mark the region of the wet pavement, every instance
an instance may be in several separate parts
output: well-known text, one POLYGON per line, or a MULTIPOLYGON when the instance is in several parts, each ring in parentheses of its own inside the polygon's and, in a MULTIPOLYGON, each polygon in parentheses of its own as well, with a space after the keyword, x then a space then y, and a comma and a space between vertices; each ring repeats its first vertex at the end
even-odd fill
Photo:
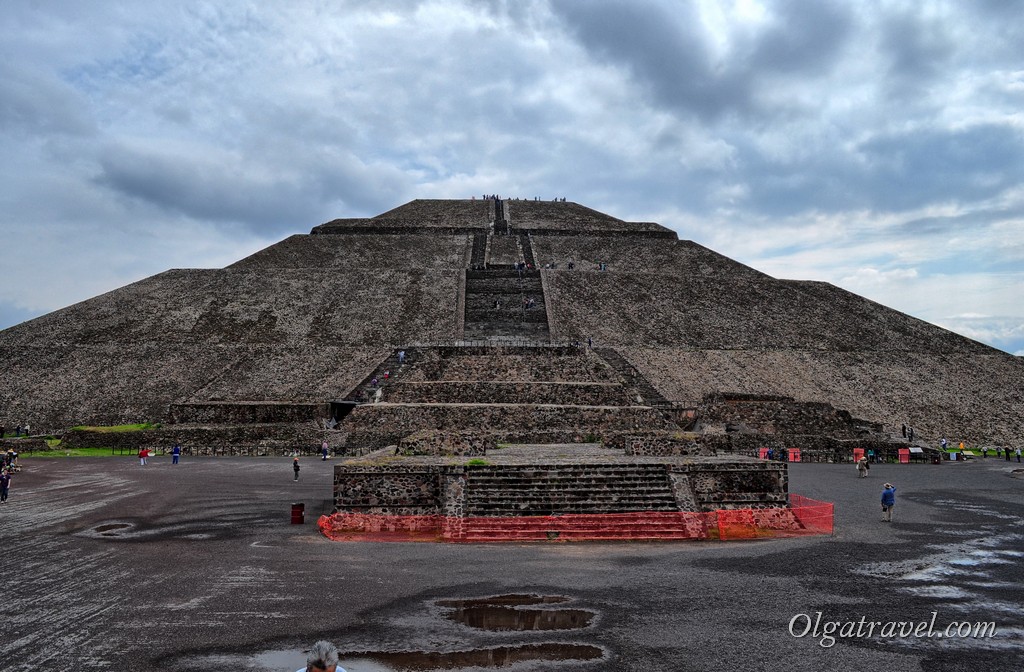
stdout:
POLYGON ((792 464, 791 491, 836 503, 836 534, 829 537, 730 542, 494 544, 356 543, 329 542, 317 533, 314 518, 329 507, 332 462, 306 459, 298 482, 293 481, 290 458, 190 458, 173 467, 168 458, 153 458, 145 468, 127 458, 29 459, 12 484, 10 503, 0 505, 0 555, 5 581, 0 608, 0 671, 20 672, 44 668, 87 670, 296 670, 304 664, 303 648, 324 637, 337 643, 348 672, 455 670, 609 670, 724 671, 1024 669, 1024 521, 1024 479, 1010 476, 1019 465, 990 458, 961 464, 873 466, 867 479, 857 479, 853 465, 792 464), (955 624, 995 623, 995 637, 849 635, 830 642, 827 623, 930 623, 935 632, 955 624), (879 495, 885 480, 898 486, 894 523, 881 523, 879 495), (291 525, 291 503, 305 503, 306 524, 291 525))

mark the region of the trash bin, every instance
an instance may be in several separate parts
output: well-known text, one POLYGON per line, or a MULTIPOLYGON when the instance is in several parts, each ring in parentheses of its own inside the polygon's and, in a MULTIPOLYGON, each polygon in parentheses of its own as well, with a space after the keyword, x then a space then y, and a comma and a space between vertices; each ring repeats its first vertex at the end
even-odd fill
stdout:
POLYGON ((291 511, 291 524, 304 524, 304 503, 293 503, 291 511))

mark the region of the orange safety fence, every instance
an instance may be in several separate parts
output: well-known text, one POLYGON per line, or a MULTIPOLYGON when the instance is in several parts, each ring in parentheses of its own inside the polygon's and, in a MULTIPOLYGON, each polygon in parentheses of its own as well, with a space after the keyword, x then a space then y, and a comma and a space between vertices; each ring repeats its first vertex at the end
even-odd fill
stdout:
POLYGON ((830 504, 791 494, 789 507, 720 510, 708 512, 675 512, 653 511, 606 514, 572 514, 552 516, 491 517, 448 517, 440 515, 404 515, 337 513, 321 517, 317 524, 323 536, 336 541, 423 541, 473 542, 584 541, 691 540, 711 539, 726 540, 832 534, 834 506, 830 504))
POLYGON ((397 515, 346 513, 337 513, 320 517, 317 524, 322 534, 333 541, 441 541, 443 525, 445 517, 440 515, 397 515))

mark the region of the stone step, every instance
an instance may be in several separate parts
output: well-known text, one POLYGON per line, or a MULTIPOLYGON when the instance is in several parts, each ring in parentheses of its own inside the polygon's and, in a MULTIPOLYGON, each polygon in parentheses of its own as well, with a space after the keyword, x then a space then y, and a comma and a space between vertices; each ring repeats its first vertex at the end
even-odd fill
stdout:
POLYGON ((538 324, 542 323, 547 327, 547 318, 546 311, 535 308, 531 309, 524 309, 520 306, 507 306, 503 304, 501 308, 483 308, 467 309, 465 313, 465 324, 501 323, 508 324, 538 324))
POLYGON ((626 511, 645 510, 658 510, 671 511, 677 509, 677 504, 671 496, 656 498, 587 498, 581 495, 577 498, 524 498, 520 499, 510 498, 503 501, 484 500, 466 497, 466 510, 468 515, 498 512, 520 513, 524 511, 559 511, 604 512, 612 510, 626 511))
POLYGON ((673 490, 667 486, 660 488, 626 489, 582 487, 577 489, 547 488, 522 489, 497 486, 484 488, 475 487, 467 484, 466 493, 466 498, 493 497, 500 494, 511 501, 542 499, 565 499, 587 497, 595 499, 625 498, 642 500, 646 498, 673 497, 673 490))
POLYGON ((674 531, 646 531, 641 529, 636 531, 584 532, 573 532, 569 531, 553 532, 537 531, 506 534, 500 532, 468 533, 460 541, 476 543, 522 542, 595 541, 618 541, 629 542, 686 540, 705 539, 709 536, 706 532, 682 530, 674 531))
POLYGON ((523 294, 536 296, 539 301, 543 294, 543 288, 540 282, 528 281, 521 282, 517 281, 489 282, 485 283, 479 282, 467 283, 465 292, 468 300, 473 297, 483 295, 518 295, 523 294))
POLYGON ((514 507, 479 509, 467 505, 466 510, 468 516, 475 517, 536 517, 566 515, 578 515, 617 514, 643 511, 666 512, 678 511, 674 504, 654 504, 647 506, 634 505, 630 504, 619 505, 608 503, 578 503, 570 505, 514 507))
POLYGON ((573 480, 569 481, 546 478, 547 479, 493 480, 483 482, 475 480, 466 480, 466 487, 478 491, 491 491, 502 490, 512 492, 526 492, 538 489, 545 489, 562 492, 569 492, 593 490, 606 491, 621 491, 626 490, 636 492, 658 491, 672 489, 665 480, 637 480, 625 481, 618 479, 573 480))
POLYGON ((544 304, 540 294, 518 293, 512 294, 481 293, 467 294, 466 301, 466 310, 494 310, 495 301, 499 301, 502 308, 515 308, 519 310, 543 312, 544 304), (523 298, 533 298, 535 302, 532 307, 526 307, 523 298))
POLYGON ((496 268, 498 269, 476 270, 466 270, 466 277, 467 281, 519 279, 535 279, 539 281, 540 277, 540 270, 530 270, 518 271, 513 268, 496 268))
POLYGON ((674 503, 675 499, 671 492, 649 493, 637 493, 633 494, 608 492, 604 493, 591 491, 567 492, 561 492, 556 495, 545 493, 521 493, 494 491, 485 493, 481 492, 471 493, 467 491, 466 496, 466 501, 482 507, 502 508, 507 505, 516 505, 540 502, 579 503, 620 503, 624 502, 647 503, 674 503))
POLYGON ((546 322, 540 323, 523 322, 513 323, 496 322, 466 322, 464 329, 464 336, 465 340, 484 339, 491 337, 515 337, 548 340, 549 336, 548 326, 546 322))
POLYGON ((650 475, 665 478, 667 474, 663 465, 657 464, 650 465, 646 464, 596 464, 542 464, 520 465, 485 465, 473 466, 468 473, 469 478, 484 477, 494 475, 504 476, 509 475, 533 476, 542 475, 590 476, 603 475, 615 476, 624 475, 650 475))

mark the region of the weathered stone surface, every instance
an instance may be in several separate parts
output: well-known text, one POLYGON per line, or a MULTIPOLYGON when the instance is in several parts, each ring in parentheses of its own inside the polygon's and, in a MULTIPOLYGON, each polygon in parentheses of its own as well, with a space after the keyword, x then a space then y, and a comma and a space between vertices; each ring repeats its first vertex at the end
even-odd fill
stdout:
POLYGON ((496 444, 488 435, 478 433, 457 431, 421 430, 401 439, 398 445, 398 453, 404 455, 466 456, 483 455, 487 453, 488 448, 494 448, 496 444))
MULTIPOLYGON (((732 425, 786 445, 799 436, 822 437, 821 455, 828 453, 827 441, 858 440, 841 426, 808 415, 812 404, 825 404, 882 427, 876 434, 892 436, 903 422, 916 428, 918 438, 934 443, 941 436, 976 444, 1014 444, 1024 441, 1019 420, 1024 413, 1024 361, 824 283, 774 279, 654 224, 626 222, 576 204, 546 201, 418 200, 372 218, 328 222, 307 235, 294 235, 225 269, 169 271, 0 332, 0 425, 30 424, 39 432, 58 433, 69 426, 170 421, 172 405, 204 402, 325 404, 345 398, 391 353, 421 344, 436 357, 404 381, 438 383, 424 398, 500 397, 492 383, 543 383, 541 388, 512 388, 515 401, 549 401, 557 383, 616 383, 639 390, 586 348, 524 353, 496 349, 453 357, 440 350, 468 337, 494 343, 515 338, 528 344, 577 342, 615 349, 644 380, 644 403, 696 409, 708 395, 786 396, 794 402, 752 412, 717 406, 703 408, 706 435, 727 434, 731 450, 746 442, 718 425, 732 425), (492 294, 466 290, 472 267, 488 264, 488 249, 498 264, 530 256, 542 271, 518 292, 541 290, 537 314, 523 314, 514 334, 494 330, 504 322, 477 315, 492 294), (478 388, 446 387, 450 382, 481 382, 478 388)), ((535 433, 611 435, 635 428, 611 426, 600 413, 545 427, 509 412, 502 433, 525 426, 535 433)), ((394 441, 420 428, 438 427, 401 418, 394 441)), ((599 401, 581 386, 574 404, 597 406, 599 401)), ((488 275, 476 289, 488 289, 488 275)), ((495 291, 509 286, 494 280, 495 291)))
POLYGON ((600 461, 563 459, 557 463, 543 457, 528 462, 491 455, 481 464, 447 464, 440 462, 391 461, 378 457, 376 463, 350 460, 335 466, 335 510, 359 513, 402 515, 488 516, 543 515, 575 513, 604 513, 659 510, 674 511, 712 511, 721 509, 786 507, 788 500, 786 465, 744 459, 696 462, 673 459, 643 461, 609 458, 600 461))

